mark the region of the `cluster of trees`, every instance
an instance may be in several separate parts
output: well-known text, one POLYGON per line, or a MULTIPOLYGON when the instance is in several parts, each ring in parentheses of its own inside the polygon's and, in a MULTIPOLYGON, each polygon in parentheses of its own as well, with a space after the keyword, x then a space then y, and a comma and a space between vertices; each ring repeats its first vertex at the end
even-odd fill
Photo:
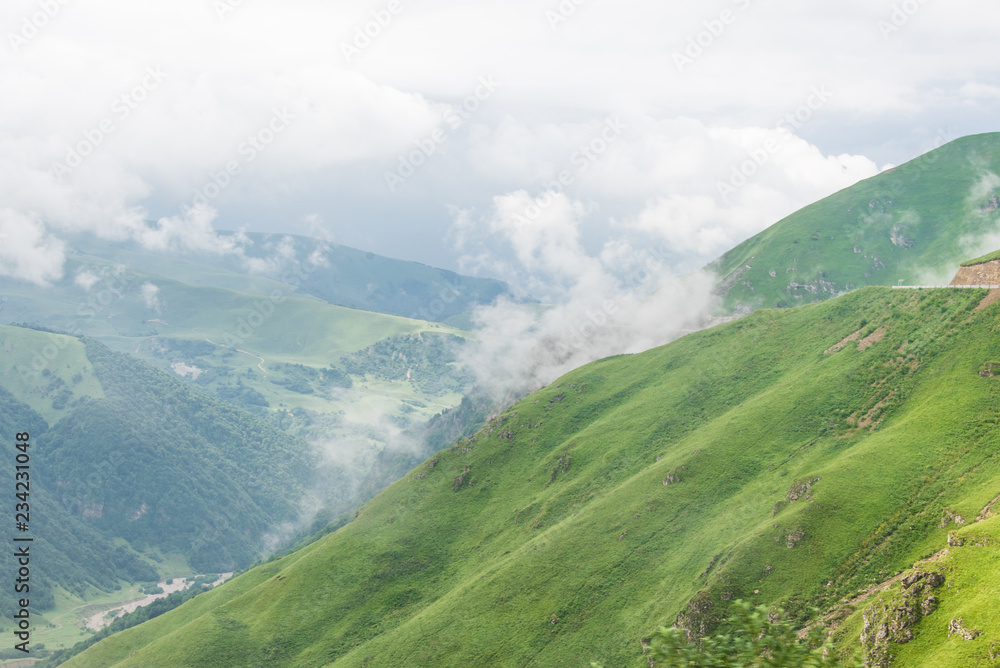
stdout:
POLYGON ((457 365, 457 353, 464 340, 454 335, 425 333, 393 337, 378 342, 369 348, 343 357, 341 361, 344 370, 351 375, 371 377, 380 380, 393 381, 408 380, 423 393, 434 396, 438 396, 450 391, 463 391, 473 380, 471 374, 457 365))
MULTIPOLYGON (((31 483, 28 501, 30 508, 32 544, 31 608, 39 612, 54 607, 54 587, 60 586, 73 593, 81 594, 93 586, 109 591, 119 588, 119 580, 135 581, 156 580, 156 570, 126 547, 116 545, 81 517, 74 514, 60 502, 58 479, 53 476, 48 465, 49 427, 43 418, 0 386, 0 434, 30 433, 31 483)), ((14 612, 15 596, 0 596, 0 618, 9 619, 14 612)), ((0 439, 4 461, 13 462, 16 453, 13 446, 13 438, 0 439)), ((11 525, 3 524, 0 528, 0 542, 10 545, 13 537, 11 525)), ((14 560, 8 557, 2 561, 8 564, 14 560)))
POLYGON ((165 552, 178 551, 199 571, 224 572, 250 563, 259 556, 261 536, 272 526, 296 517, 297 503, 311 474, 312 464, 306 444, 248 413, 194 389, 175 378, 129 356, 113 352, 96 341, 85 339, 86 353, 104 390, 105 398, 87 400, 49 430, 43 461, 63 507, 107 535, 123 538, 138 549, 155 547, 165 552))
MULTIPOLYGON (((297 503, 315 473, 308 445, 264 420, 199 391, 135 358, 113 352, 94 340, 84 339, 87 355, 104 390, 104 398, 80 398, 60 421, 52 425, 0 386, 0 433, 30 432, 32 444, 30 501, 33 542, 31 597, 32 608, 41 612, 54 606, 53 590, 57 585, 76 595, 118 589, 120 581, 149 582, 159 578, 155 568, 136 551, 153 550, 184 555, 193 568, 205 572, 227 572, 250 564, 261 556, 263 535, 273 527, 298 517, 297 503)), ((13 597, 0 597, 0 617, 13 615, 13 597)), ((5 461, 14 461, 13 439, 2 439, 5 461)), ((11 542, 13 526, 0 526, 0 541, 11 542)))
POLYGON ((263 394, 251 387, 244 384, 240 378, 235 384, 221 383, 216 388, 215 394, 224 400, 244 408, 266 408, 271 405, 263 394))
POLYGON ((275 384, 283 386, 292 391, 303 394, 312 394, 318 390, 322 391, 331 387, 349 388, 353 385, 352 381, 345 373, 333 367, 319 369, 299 364, 280 363, 272 366, 273 370, 283 376, 272 380, 275 384))

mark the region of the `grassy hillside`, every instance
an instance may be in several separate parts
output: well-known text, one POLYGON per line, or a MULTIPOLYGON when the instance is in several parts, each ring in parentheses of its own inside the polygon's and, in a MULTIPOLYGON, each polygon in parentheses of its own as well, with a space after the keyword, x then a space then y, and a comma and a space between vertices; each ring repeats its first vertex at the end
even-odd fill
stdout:
MULTIPOLYGON (((316 376, 344 370, 343 359, 396 337, 426 333, 465 337, 464 332, 439 324, 330 305, 286 285, 250 277, 240 291, 206 284, 205 272, 222 270, 188 267, 181 259, 173 267, 163 258, 146 268, 133 270, 98 257, 78 255, 69 264, 66 278, 52 286, 42 287, 8 281, 0 284, 0 324, 24 323, 92 337, 121 352, 127 352, 244 408, 299 409, 329 414, 345 410, 345 404, 390 404, 393 411, 410 415, 406 402, 418 409, 409 417, 425 420, 460 401, 460 373, 452 373, 434 388, 448 387, 448 392, 426 391, 423 374, 393 378, 391 382, 359 383, 351 397, 329 395, 330 387, 348 388, 352 383, 330 378, 312 384, 312 391, 295 391, 304 386, 289 365, 309 367, 301 372, 316 376), (79 275, 89 275, 95 282, 87 287, 75 282, 79 275), (149 269, 176 272, 166 275, 151 273, 149 269)), ((25 356, 6 356, 0 363, 0 374, 5 369, 43 367, 50 361, 34 349, 25 356)))
POLYGON ((1000 249, 974 259, 960 263, 962 267, 967 267, 985 263, 1000 259, 1000 249))
POLYGON ((947 284, 961 260, 995 250, 1000 219, 1000 133, 964 137, 905 164, 846 189, 801 210, 736 247, 710 265, 722 279, 718 288, 727 308, 742 310, 763 307, 788 307, 821 300, 865 285, 947 284))
MULTIPOLYGON (((498 283, 454 276, 412 263, 390 260, 300 237, 253 236, 245 255, 256 261, 274 261, 266 274, 252 274, 237 260, 210 256, 163 254, 89 238, 76 239, 68 255, 65 277, 50 286, 41 287, 9 280, 0 281, 0 325, 22 323, 95 338, 118 351, 130 353, 217 396, 259 414, 268 413, 288 423, 304 415, 358 417, 384 413, 388 420, 404 423, 424 421, 460 402, 465 376, 448 361, 429 378, 423 369, 406 368, 402 377, 367 377, 363 368, 354 381, 345 378, 344 360, 396 338, 428 333, 462 337, 467 334, 437 321, 493 297, 498 283), (355 288, 362 283, 392 292, 400 308, 426 319, 418 320, 329 304, 309 291, 355 288), (447 312, 436 313, 434 291, 447 278, 462 294, 446 296, 447 312)), ((4 356, 0 369, 44 367, 51 361, 32 349, 26 356, 4 356)), ((358 438, 358 428, 309 429, 301 435, 311 438, 358 438)), ((361 453, 361 476, 386 439, 379 437, 361 453)), ((361 298, 343 302, 378 310, 361 298)), ((7 386, 20 397, 27 388, 7 386)), ((58 366, 60 370, 68 354, 62 349, 58 366)), ((48 405, 46 418, 58 417, 48 405)))
MULTIPOLYGON (((831 609, 942 549, 957 516, 974 519, 1000 492, 996 407, 1000 394, 1000 341, 995 337, 1000 305, 979 309, 985 290, 895 291, 871 287, 828 302, 791 310, 764 310, 643 354, 606 359, 574 371, 495 418, 483 431, 439 453, 372 500, 346 527, 282 559, 273 560, 155 620, 106 639, 66 666, 361 666, 365 665, 504 666, 647 666, 640 642, 660 624, 676 622, 693 633, 710 632, 736 599, 783 606, 804 624, 810 605, 831 609)), ((992 615, 969 616, 988 643, 1000 637, 1000 624, 992 615)), ((899 665, 921 665, 922 653, 913 658, 901 657, 899 665)), ((972 596, 974 578, 953 593, 972 596)))
POLYGON ((989 515, 964 518, 971 524, 957 529, 952 519, 948 540, 940 552, 916 563, 882 591, 856 606, 846 606, 834 616, 849 615, 840 625, 835 636, 840 641, 840 655, 868 661, 871 666, 892 666, 922 668, 947 668, 957 666, 995 666, 1000 656, 1000 619, 994 602, 998 594, 997 564, 1000 559, 1000 517, 989 515))
POLYGON ((41 332, 25 328, 0 326, 0 348, 4 353, 0 358, 0 385, 44 418, 48 424, 54 424, 71 410, 69 404, 73 399, 84 398, 100 399, 104 397, 103 387, 97 379, 93 366, 87 357, 84 343, 76 337, 41 332))
POLYGON ((196 285, 176 276, 164 276, 138 271, 115 272, 108 266, 88 264, 88 270, 106 269, 105 276, 88 291, 68 278, 49 288, 9 282, 0 285, 0 323, 26 322, 68 332, 80 333, 142 352, 154 337, 171 337, 199 341, 212 340, 217 345, 245 349, 244 361, 255 366, 260 359, 325 365, 391 336, 426 331, 455 332, 446 326, 336 306, 284 292, 255 293, 196 285), (155 288, 154 301, 147 299, 144 289, 147 285, 155 288))

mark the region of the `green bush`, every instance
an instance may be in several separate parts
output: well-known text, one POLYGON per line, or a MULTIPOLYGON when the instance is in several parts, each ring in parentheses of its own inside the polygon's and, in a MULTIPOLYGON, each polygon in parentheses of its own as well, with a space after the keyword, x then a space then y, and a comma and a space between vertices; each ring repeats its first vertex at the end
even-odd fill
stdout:
POLYGON ((802 640, 781 610, 772 615, 766 606, 753 607, 749 602, 736 601, 735 612, 727 621, 732 630, 728 633, 692 642, 684 629, 661 627, 652 638, 650 656, 659 668, 836 668, 844 665, 836 657, 829 642, 824 642, 824 632, 821 626, 813 626, 802 640))

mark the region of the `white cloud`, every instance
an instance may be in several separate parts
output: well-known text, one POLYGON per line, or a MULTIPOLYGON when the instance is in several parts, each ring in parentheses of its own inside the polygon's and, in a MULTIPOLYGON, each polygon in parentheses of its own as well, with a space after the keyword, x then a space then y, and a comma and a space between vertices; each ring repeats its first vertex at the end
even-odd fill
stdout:
POLYGON ((209 206, 197 206, 175 216, 161 218, 155 224, 149 225, 137 215, 120 219, 130 232, 130 236, 147 248, 163 251, 172 250, 203 251, 221 254, 234 253, 246 242, 244 236, 219 236, 211 224, 217 212, 209 206))
MULTIPOLYGON (((565 249, 576 250, 581 244, 580 226, 588 216, 588 227, 605 228, 610 235, 630 230, 656 242, 665 241, 673 253, 687 255, 689 268, 705 262, 803 206, 879 172, 877 164, 862 155, 828 155, 786 129, 711 127, 691 118, 660 121, 646 117, 619 119, 625 130, 593 160, 586 158, 592 141, 601 140, 603 123, 548 125, 533 136, 531 128, 507 120, 496 134, 479 136, 474 163, 485 171, 513 180, 534 182, 533 192, 542 197, 550 187, 591 203, 578 212, 568 212, 565 197, 559 197, 527 226, 522 219, 529 212, 529 192, 522 191, 493 199, 498 215, 491 219, 491 232, 506 224, 512 247, 523 269, 534 271, 538 258, 565 249), (552 152, 567 156, 562 164, 545 160, 552 152), (512 144, 534 147, 530 151, 512 147, 511 136, 520 138, 512 144), (569 175, 566 187, 558 182, 559 174, 569 175)), ((466 252, 466 267, 482 267, 505 276, 502 259, 487 260, 486 255, 501 256, 496 245, 480 245, 473 253, 465 249, 470 235, 466 217, 456 219, 455 240, 466 252)))
POLYGON ((159 298, 160 288, 154 284, 147 282, 141 286, 141 294, 147 309, 155 311, 159 313, 163 305, 159 298))
POLYGON ((663 181, 660 194, 651 198, 639 214, 622 222, 623 226, 663 239, 674 251, 708 260, 804 206, 879 172, 877 165, 866 157, 853 155, 825 156, 814 146, 784 130, 715 128, 706 131, 715 142, 701 145, 713 154, 712 159, 703 159, 704 153, 691 156, 689 173, 676 177, 674 186, 663 181))
POLYGON ((638 352, 664 343, 708 322, 714 276, 698 272, 682 278, 670 271, 669 250, 651 244, 637 247, 622 239, 608 240, 598 254, 589 254, 579 242, 578 232, 588 208, 558 193, 534 198, 521 191, 495 199, 491 213, 479 217, 468 211, 455 211, 457 222, 467 248, 476 242, 499 250, 495 253, 468 254, 464 260, 471 265, 504 257, 501 247, 511 248, 507 262, 489 265, 502 273, 519 291, 545 295, 544 304, 519 304, 506 300, 477 310, 474 315, 480 330, 475 340, 463 350, 463 361, 476 372, 479 384, 499 397, 538 388, 579 365, 613 354, 638 352))
MULTIPOLYGON (((222 19, 205 0, 96 1, 60 5, 59 15, 0 65, 0 87, 10 92, 0 110, 0 202, 34 220, 46 239, 84 230, 112 239, 134 239, 158 248, 227 250, 206 229, 207 212, 188 213, 181 207, 219 178, 230 181, 207 205, 231 222, 267 230, 311 229, 305 214, 321 215, 340 242, 379 250, 402 247, 411 257, 451 264, 449 250, 437 242, 445 204, 485 207, 498 195, 524 190, 535 196, 560 170, 577 170, 574 157, 613 116, 626 119, 630 126, 601 157, 576 175, 568 194, 588 208, 579 242, 593 249, 593 238, 610 232, 609 218, 649 228, 658 212, 672 212, 687 224, 707 227, 659 235, 696 251, 711 249, 872 171, 857 147, 873 142, 897 164, 919 152, 930 129, 974 109, 957 134, 982 130, 1000 112, 992 26, 1000 16, 1000 5, 982 0, 927 4, 887 39, 877 23, 891 17, 894 3, 846 2, 805 6, 786 0, 723 2, 720 6, 629 0, 619 3, 584 3, 553 31, 545 15, 560 4, 519 0, 493 5, 441 0, 407 4, 355 59, 345 60, 342 48, 381 6, 294 0, 280 4, 242 3, 222 19), (817 85, 834 94, 735 201, 733 210, 710 211, 711 187, 745 157, 746 146, 803 105, 817 85), (399 196, 391 200, 381 177, 442 122, 444 112, 471 93, 482 76, 493 76, 504 84, 460 131, 453 132, 399 196), (673 59, 726 6, 739 15, 691 66, 679 71, 673 59), (266 129, 277 108, 293 116, 286 129, 251 160, 245 142, 266 129), (79 167, 57 179, 50 169, 82 145, 89 154, 79 167), (422 236, 411 230, 432 224, 435 231, 422 236), (235 161, 239 174, 225 176, 226 165, 235 161), (196 234, 186 242, 180 229, 196 234)), ((0 9, 0 26, 15 34, 39 8, 35 0, 11 0, 0 9)))
POLYGON ((993 100, 1000 99, 1000 86, 990 85, 974 81, 965 83, 960 89, 959 92, 963 97, 973 99, 982 99, 993 100))
POLYGON ((74 283, 88 292, 100 281, 100 277, 96 274, 89 270, 83 270, 78 272, 74 279, 74 283))
POLYGON ((65 244, 47 232, 37 218, 8 208, 0 211, 0 277, 5 277, 41 285, 45 285, 62 278, 65 258, 65 244))
POLYGON ((250 272, 259 274, 276 276, 296 260, 296 253, 292 237, 284 236, 277 243, 269 242, 263 249, 269 253, 264 258, 250 257, 244 257, 244 264, 250 272))

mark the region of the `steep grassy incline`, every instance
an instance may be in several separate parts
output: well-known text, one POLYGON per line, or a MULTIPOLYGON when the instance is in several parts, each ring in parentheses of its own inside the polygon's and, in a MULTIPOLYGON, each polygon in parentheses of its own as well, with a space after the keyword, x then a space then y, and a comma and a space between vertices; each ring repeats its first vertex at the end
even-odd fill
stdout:
POLYGON ((709 266, 722 279, 718 288, 728 309, 793 306, 828 298, 860 286, 907 284, 947 284, 960 262, 979 253, 995 250, 997 226, 1000 216, 1000 133, 964 137, 894 169, 852 186, 793 214, 731 250, 709 266))
POLYGON ((1000 614, 995 603, 1000 592, 1000 580, 997 576, 1000 559, 1000 517, 985 512, 980 516, 959 519, 970 524, 963 527, 952 527, 947 544, 941 552, 918 562, 895 582, 857 607, 847 606, 844 612, 851 613, 836 631, 841 655, 866 661, 872 667, 918 668, 989 667, 1000 664, 1000 614))
POLYGON ((780 604, 804 620, 809 605, 828 607, 889 578, 946 544, 945 513, 974 517, 1000 492, 996 404, 1000 396, 1000 341, 996 336, 1000 305, 975 310, 987 294, 981 290, 896 291, 871 287, 831 301, 791 310, 766 310, 639 355, 606 359, 576 370, 497 417, 485 430, 436 455, 367 504, 349 525, 289 556, 258 567, 170 613, 99 643, 66 666, 585 666, 596 660, 610 666, 647 666, 640 641, 660 624, 678 622, 695 633, 709 631, 725 616, 731 599, 780 604))

